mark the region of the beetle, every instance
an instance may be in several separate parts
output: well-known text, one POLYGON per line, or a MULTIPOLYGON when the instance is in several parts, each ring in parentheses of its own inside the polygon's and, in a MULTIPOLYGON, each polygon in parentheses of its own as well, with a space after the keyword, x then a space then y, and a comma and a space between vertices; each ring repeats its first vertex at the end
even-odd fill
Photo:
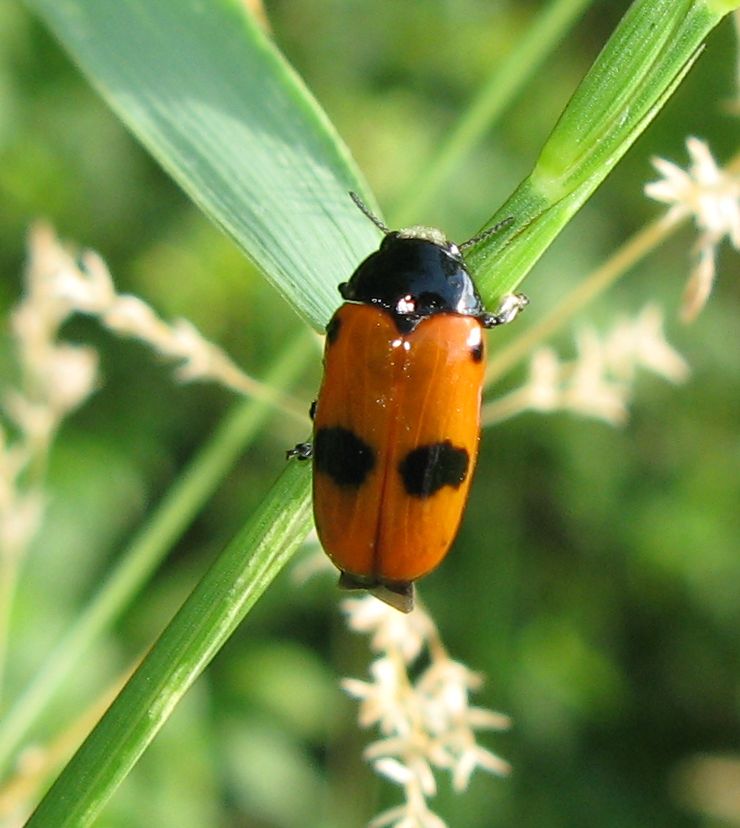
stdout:
POLYGON ((368 209, 355 193, 349 193, 359 208, 385 234, 378 250, 367 257, 338 289, 344 301, 327 324, 323 378, 317 400, 312 406, 313 443, 298 443, 287 456, 313 460, 313 509, 318 536, 326 553, 341 571, 339 585, 344 589, 364 589, 404 613, 414 608, 414 581, 434 569, 446 555, 459 528, 477 458, 486 345, 482 330, 510 322, 529 301, 520 293, 505 297, 496 313, 486 313, 461 252, 512 221, 508 220, 457 246, 436 229, 418 226, 393 232, 368 209))

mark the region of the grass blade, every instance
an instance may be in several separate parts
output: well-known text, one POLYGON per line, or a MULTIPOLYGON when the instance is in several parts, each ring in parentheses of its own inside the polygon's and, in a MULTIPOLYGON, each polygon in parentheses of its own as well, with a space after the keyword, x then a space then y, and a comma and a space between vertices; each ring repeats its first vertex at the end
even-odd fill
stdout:
POLYGON ((336 285, 347 278, 359 259, 377 245, 377 233, 347 197, 348 189, 368 193, 346 149, 306 87, 238 0, 210 0, 206 4, 188 0, 28 0, 29 5, 42 17, 122 120, 200 207, 233 238, 279 290, 315 329, 324 325, 337 302, 336 285))
POLYGON ((468 257, 485 301, 492 307, 501 295, 513 291, 573 215, 577 212, 660 110, 700 54, 704 40, 730 8, 712 8, 705 0, 635 0, 571 99, 540 154, 534 170, 489 221, 488 227, 511 215, 515 220, 511 226, 474 249, 468 257))
POLYGON ((205 575, 104 716, 63 771, 28 822, 26 828, 82 828, 89 825, 167 719, 178 702, 300 544, 311 526, 309 486, 310 466, 296 462, 290 465, 271 489, 261 507, 205 575))

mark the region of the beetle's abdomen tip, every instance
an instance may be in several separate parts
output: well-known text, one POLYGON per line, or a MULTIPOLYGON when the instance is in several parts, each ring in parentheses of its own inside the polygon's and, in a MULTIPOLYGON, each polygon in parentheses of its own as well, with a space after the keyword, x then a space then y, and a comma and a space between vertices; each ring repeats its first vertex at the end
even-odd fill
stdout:
POLYGON ((359 576, 343 571, 340 575, 338 585, 340 589, 351 591, 358 590, 366 590, 375 597, 397 610, 404 613, 410 613, 414 607, 414 584, 408 581, 394 582, 380 582, 373 578, 359 576))

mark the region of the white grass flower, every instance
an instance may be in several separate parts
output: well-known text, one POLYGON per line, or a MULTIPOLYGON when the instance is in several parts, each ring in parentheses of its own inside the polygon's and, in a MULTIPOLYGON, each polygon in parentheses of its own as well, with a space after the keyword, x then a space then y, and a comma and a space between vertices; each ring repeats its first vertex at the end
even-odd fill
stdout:
POLYGON ((48 403, 61 417, 81 406, 95 387, 98 374, 98 356, 93 348, 63 343, 59 343, 50 356, 46 368, 46 379, 48 403))
POLYGON ((626 421, 628 389, 625 384, 613 377, 608 370, 603 344, 594 328, 587 327, 579 331, 576 336, 577 358, 571 362, 565 373, 565 378, 561 390, 561 408, 616 424, 620 424, 626 421))
POLYGON ((601 337, 594 328, 584 328, 576 336, 576 358, 562 361, 551 347, 540 347, 531 357, 528 378, 524 385, 507 395, 484 405, 482 416, 484 424, 498 422, 527 410, 550 412, 562 410, 620 425, 626 421, 638 369, 647 370, 675 383, 686 381, 690 369, 682 356, 666 341, 661 308, 649 303, 634 317, 621 317, 610 332, 601 337))
POLYGON ((0 387, 0 668, 2 672, 13 592, 23 555, 41 523, 45 506, 44 477, 48 454, 63 419, 86 401, 98 384, 98 354, 91 348, 60 340, 61 326, 75 313, 91 314, 116 335, 136 337, 165 357, 179 362, 177 373, 181 380, 214 380, 241 393, 264 397, 293 414, 295 410, 274 392, 243 373, 221 349, 206 340, 191 324, 181 319, 173 324, 163 321, 147 303, 135 296, 118 294, 104 259, 89 250, 77 258, 59 242, 51 226, 40 222, 30 229, 23 296, 11 315, 11 330, 17 358, 18 382, 0 387), (12 440, 7 435, 3 423, 11 425, 12 440))
POLYGON ((84 269, 79 267, 69 256, 63 258, 55 274, 54 290, 59 299, 67 304, 68 310, 95 315, 102 313, 115 302, 116 292, 112 277, 102 258, 93 251, 86 251, 84 269))
POLYGON ((696 248, 697 260, 684 292, 681 315, 684 321, 693 321, 705 305, 712 290, 716 274, 715 260, 718 246, 725 237, 736 250, 740 248, 740 173, 718 167, 706 143, 691 136, 686 143, 691 161, 687 171, 661 157, 652 161, 662 178, 645 186, 645 195, 671 206, 666 217, 668 221, 679 221, 688 216, 692 216, 700 233, 696 248))
POLYGON ((419 655, 434 626, 429 616, 424 612, 404 614, 377 600, 367 601, 365 596, 346 599, 343 604, 349 626, 353 631, 370 635, 370 647, 373 652, 391 651, 399 653, 406 664, 412 663, 419 655))
POLYGON ((406 616, 370 596, 345 600, 342 605, 351 629, 371 635, 371 648, 379 655, 370 665, 370 682, 346 678, 341 684, 349 694, 360 700, 359 721, 363 727, 378 726, 382 737, 366 747, 365 754, 377 773, 399 785, 404 791, 404 803, 377 816, 369 825, 377 827, 392 826, 396 828, 444 828, 445 823, 428 808, 427 800, 436 793, 435 769, 449 772, 456 792, 465 790, 474 771, 479 767, 500 775, 508 773, 509 765, 493 753, 477 744, 476 731, 483 729, 502 730, 510 726, 508 717, 469 704, 469 694, 482 686, 482 676, 449 657, 431 618, 419 604, 406 616), (428 657, 428 665, 415 676, 411 675, 420 657, 428 657))
POLYGON ((431 828, 447 828, 446 823, 429 809, 424 795, 415 782, 414 778, 410 777, 408 783, 398 783, 404 785, 406 800, 404 804, 391 808, 372 819, 369 824, 369 828, 431 828))
POLYGON ((46 499, 41 489, 16 489, 12 491, 12 496, 4 498, 0 508, 0 557, 7 562, 12 562, 17 560, 34 537, 41 523, 46 505, 46 499))
POLYGON ((70 312, 69 303, 55 292, 55 280, 69 256, 59 245, 48 225, 38 225, 29 234, 27 263, 24 276, 24 293, 11 314, 10 323, 17 366, 15 383, 3 383, 0 395, 0 686, 2 680, 14 594, 23 559, 31 542, 41 526, 45 509, 44 477, 51 445, 64 418, 83 403, 94 390, 97 380, 97 355, 92 349, 64 342, 59 339, 60 329, 70 312), (3 424, 12 424, 12 429, 6 429, 3 424))
POLYGON ((689 366, 683 358, 668 342, 665 336, 663 314, 659 306, 649 303, 634 318, 626 317, 620 318, 603 343, 606 364, 612 375, 627 382, 633 382, 638 369, 642 368, 660 376, 673 383, 680 383, 686 381, 690 372, 689 366))
POLYGON ((346 679, 341 683, 345 691, 360 701, 359 722, 362 727, 378 726, 382 734, 402 733, 406 735, 410 730, 405 703, 405 694, 401 674, 391 657, 381 657, 372 662, 370 667, 371 681, 365 682, 354 679, 346 679))
POLYGON ((96 387, 98 360, 94 349, 65 342, 59 339, 60 328, 70 314, 70 303, 58 295, 55 286, 58 275, 64 270, 69 254, 61 248, 49 226, 41 224, 33 228, 29 237, 23 296, 11 314, 11 328, 17 363, 17 383, 3 386, 0 397, 0 417, 13 425, 14 439, 8 439, 3 429, 0 444, 0 558, 8 568, 0 577, 11 580, 10 570, 16 567, 23 553, 40 526, 45 504, 39 470, 45 469, 48 451, 62 420, 84 402, 96 387))
MULTIPOLYGON (((22 306, 13 318, 16 334, 30 341, 39 338, 50 324, 58 325, 75 312, 95 316, 105 327, 118 336, 135 338, 148 345, 163 357, 179 363, 176 374, 181 381, 216 381, 239 393, 276 398, 274 393, 240 370, 224 351, 204 338, 190 322, 182 319, 169 323, 161 319, 151 306, 137 296, 117 292, 111 275, 103 259, 93 251, 86 251, 76 259, 59 243, 50 227, 38 224, 31 232, 31 243, 36 261, 44 265, 33 269, 30 285, 33 312, 26 312, 22 306)), ((81 371, 85 370, 79 354, 77 368, 81 371)))

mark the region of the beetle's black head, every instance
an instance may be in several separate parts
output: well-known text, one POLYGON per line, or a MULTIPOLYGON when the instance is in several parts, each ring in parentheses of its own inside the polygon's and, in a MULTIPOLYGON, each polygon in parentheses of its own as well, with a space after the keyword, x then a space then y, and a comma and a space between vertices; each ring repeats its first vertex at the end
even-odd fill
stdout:
POLYGON ((448 312, 477 316, 483 313, 482 303, 457 246, 446 240, 441 232, 432 228, 415 227, 408 230, 388 232, 378 249, 360 264, 348 282, 338 286, 342 297, 347 300, 378 305, 389 311, 396 320, 416 320, 437 313, 448 312))

